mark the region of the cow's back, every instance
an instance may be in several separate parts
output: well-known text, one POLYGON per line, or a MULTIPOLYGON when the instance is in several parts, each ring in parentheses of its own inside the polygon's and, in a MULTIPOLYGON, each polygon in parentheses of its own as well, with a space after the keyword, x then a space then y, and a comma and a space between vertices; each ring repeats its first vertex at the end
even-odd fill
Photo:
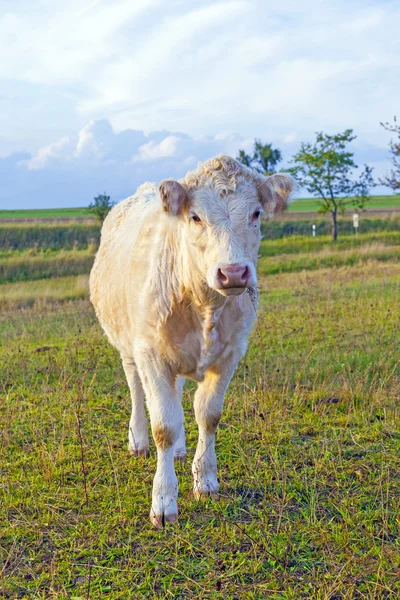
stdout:
MULTIPOLYGON (((108 214, 104 221, 101 232, 101 245, 115 238, 115 236, 120 234, 129 223, 138 224, 138 220, 146 217, 152 210, 156 209, 156 188, 154 183, 147 182, 139 187, 136 193, 115 205, 108 214)), ((140 228, 136 228, 138 233, 140 228)))
POLYGON ((130 197, 114 206, 107 216, 102 226, 100 245, 90 275, 90 298, 99 320, 111 343, 122 353, 127 353, 132 339, 132 330, 135 326, 134 316, 140 301, 143 273, 147 273, 150 267, 150 257, 147 246, 150 241, 161 210, 157 196, 155 184, 147 183, 140 186, 135 195, 130 197))

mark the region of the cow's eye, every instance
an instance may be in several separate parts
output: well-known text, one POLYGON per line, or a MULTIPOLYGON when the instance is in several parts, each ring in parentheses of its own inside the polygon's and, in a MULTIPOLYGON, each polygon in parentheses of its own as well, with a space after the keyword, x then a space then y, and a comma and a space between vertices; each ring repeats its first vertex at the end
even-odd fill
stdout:
POLYGON ((255 220, 257 220, 259 217, 261 213, 261 211, 259 210, 257 210, 253 213, 252 218, 255 220))
POLYGON ((201 219, 200 218, 197 214, 193 214, 191 218, 194 222, 199 223, 201 223, 201 219))

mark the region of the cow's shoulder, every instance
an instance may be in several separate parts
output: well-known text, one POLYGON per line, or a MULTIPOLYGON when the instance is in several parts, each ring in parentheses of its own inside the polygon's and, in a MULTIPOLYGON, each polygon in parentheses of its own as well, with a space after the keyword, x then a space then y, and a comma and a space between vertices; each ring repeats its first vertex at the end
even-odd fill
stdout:
POLYGON ((147 182, 139 186, 135 194, 116 204, 107 215, 102 228, 102 236, 105 237, 116 233, 123 228, 128 220, 137 221, 138 217, 143 217, 154 204, 156 199, 156 184, 152 182, 147 182))

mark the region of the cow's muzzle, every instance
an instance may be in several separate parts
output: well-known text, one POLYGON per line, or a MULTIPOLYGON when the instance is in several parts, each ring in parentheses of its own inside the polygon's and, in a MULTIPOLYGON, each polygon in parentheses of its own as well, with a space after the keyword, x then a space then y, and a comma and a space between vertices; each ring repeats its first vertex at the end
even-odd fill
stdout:
POLYGON ((225 289, 241 287, 246 287, 249 277, 249 269, 247 265, 241 266, 243 265, 234 264, 222 268, 218 268, 217 275, 217 280, 220 286, 225 289))
POLYGON ((225 295, 237 295, 242 293, 250 286, 255 285, 255 276, 253 273, 254 269, 252 269, 250 264, 231 264, 217 267, 213 287, 221 293, 225 295))

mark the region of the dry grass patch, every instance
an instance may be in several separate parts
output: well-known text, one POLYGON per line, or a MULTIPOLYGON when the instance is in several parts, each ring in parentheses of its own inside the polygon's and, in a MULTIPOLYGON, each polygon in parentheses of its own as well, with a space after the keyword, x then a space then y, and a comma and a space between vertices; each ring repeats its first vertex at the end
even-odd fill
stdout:
POLYGON ((87 274, 75 277, 65 277, 25 282, 4 284, 0 286, 0 308, 4 310, 34 305, 39 306, 44 306, 51 303, 88 297, 89 290, 87 274))

